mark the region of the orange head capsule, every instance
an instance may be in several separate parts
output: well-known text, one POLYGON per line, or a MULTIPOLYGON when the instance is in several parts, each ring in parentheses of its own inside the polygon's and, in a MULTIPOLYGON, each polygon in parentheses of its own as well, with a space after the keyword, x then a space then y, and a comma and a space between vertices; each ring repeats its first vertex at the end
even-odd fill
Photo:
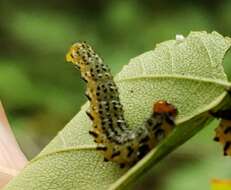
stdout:
POLYGON ((153 107, 153 112, 156 113, 168 113, 174 117, 177 115, 177 109, 171 104, 166 101, 162 100, 160 100, 156 102, 153 107))
POLYGON ((73 44, 70 49, 68 53, 66 55, 66 61, 69 62, 70 62, 79 67, 88 65, 93 61, 98 58, 94 51, 90 45, 86 44, 86 42, 78 42, 74 44, 73 44))

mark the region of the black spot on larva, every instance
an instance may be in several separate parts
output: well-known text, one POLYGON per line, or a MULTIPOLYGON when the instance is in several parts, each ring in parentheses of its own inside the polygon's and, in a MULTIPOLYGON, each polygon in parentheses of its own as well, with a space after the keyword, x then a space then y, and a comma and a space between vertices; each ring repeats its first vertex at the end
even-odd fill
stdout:
POLYGON ((104 132, 108 139, 111 139, 110 132, 107 128, 107 131, 105 127, 101 128, 105 131, 104 132))
POLYGON ((119 106, 118 105, 114 105, 113 108, 113 109, 117 111, 119 106))
POLYGON ((81 76, 81 80, 82 79, 86 82, 88 82, 85 77, 81 76))
POLYGON ((155 133, 155 136, 158 141, 162 140, 165 136, 165 133, 163 129, 157 129, 155 133))
POLYGON ((113 126, 112 122, 111 122, 108 124, 111 129, 113 126))
POLYGON ((121 134, 119 133, 119 129, 117 128, 114 129, 115 135, 119 136, 117 135, 121 134))
POLYGON ((106 158, 104 158, 104 161, 106 162, 110 161, 106 158))
POLYGON ((108 107, 109 107, 109 102, 105 102, 105 106, 108 107))
POLYGON ((113 159, 115 157, 120 155, 122 153, 120 151, 116 151, 112 153, 111 158, 113 159))
POLYGON ((79 65, 75 65, 75 68, 80 69, 80 66, 79 65))
POLYGON ((112 87, 109 87, 109 90, 112 92, 116 89, 112 87))
POLYGON ((150 119, 147 120, 148 125, 151 126, 153 125, 153 121, 151 117, 150 119))
POLYGON ((101 87, 99 86, 97 86, 97 91, 100 91, 101 89, 101 87))
POLYGON ((88 111, 86 111, 87 116, 93 121, 94 119, 90 112, 88 111))
POLYGON ((117 120, 117 122, 116 122, 119 129, 120 127, 120 130, 124 131, 125 130, 123 124, 125 124, 124 120, 117 120))
POLYGON ((162 121, 156 121, 156 122, 153 127, 152 130, 153 131, 157 130, 163 123, 162 121))
POLYGON ((97 146, 96 149, 99 150, 106 151, 107 149, 107 147, 105 146, 97 146))
POLYGON ((224 152, 226 152, 229 148, 231 145, 231 141, 229 141, 225 143, 224 148, 224 152))
POLYGON ((103 127, 102 125, 102 130, 105 130, 106 129, 104 125, 102 123, 103 127))
POLYGON ((119 102, 114 100, 113 102, 112 100, 112 103, 114 106, 118 104, 119 104, 119 102))
POLYGON ((117 125, 120 126, 122 125, 123 121, 121 120, 117 120, 117 125))
POLYGON ((85 63, 87 62, 87 60, 86 56, 83 56, 82 58, 85 63))
POLYGON ((120 164, 120 167, 121 169, 125 167, 125 164, 120 164))
POLYGON ((85 95, 89 101, 91 101, 91 97, 89 96, 87 92, 86 91, 85 95))
POLYGON ((224 131, 225 134, 230 133, 231 133, 231 126, 228 126, 224 131))
POLYGON ((219 142, 219 137, 214 137, 214 139, 213 140, 217 142, 219 142))
POLYGON ((231 109, 226 109, 228 110, 219 110, 216 112, 211 111, 209 112, 213 117, 220 118, 228 120, 231 120, 231 109))
POLYGON ((89 134, 96 138, 98 137, 98 134, 97 133, 93 131, 89 131, 89 134))
POLYGON ((146 136, 140 140, 140 144, 143 143, 147 143, 145 142, 149 141, 149 136, 146 136))
POLYGON ((142 159, 150 150, 149 146, 145 144, 141 146, 140 146, 138 150, 138 156, 137 154, 138 159, 142 159))
POLYGON ((134 149, 130 146, 127 147, 128 152, 127 156, 130 157, 134 151, 134 149))
POLYGON ((169 126, 174 126, 174 124, 175 126, 174 119, 171 115, 167 113, 165 117, 167 123, 171 125, 169 126))
POLYGON ((116 138, 112 138, 112 140, 115 144, 120 145, 124 144, 125 142, 124 140, 123 143, 120 139, 116 138))
POLYGON ((97 76, 100 80, 103 76, 100 72, 97 76))

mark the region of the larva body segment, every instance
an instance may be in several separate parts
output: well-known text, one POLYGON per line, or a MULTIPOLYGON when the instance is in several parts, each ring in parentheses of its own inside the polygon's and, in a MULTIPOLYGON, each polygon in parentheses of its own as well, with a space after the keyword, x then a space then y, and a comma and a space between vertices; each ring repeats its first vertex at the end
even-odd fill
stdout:
POLYGON ((124 116, 123 106, 120 102, 119 93, 108 66, 104 64, 102 60, 94 51, 91 46, 88 45, 84 42, 78 42, 73 45, 67 55, 67 61, 71 62, 80 69, 81 75, 87 83, 87 88, 86 95, 90 102, 90 109, 87 113, 93 124, 93 128, 89 133, 94 137, 94 141, 98 144, 98 150, 101 150, 104 155, 106 161, 108 160, 116 162, 122 166, 127 165, 132 165, 143 157, 155 146, 172 131, 174 125, 174 120, 177 114, 177 111, 175 107, 165 101, 159 101, 153 105, 153 112, 148 119, 144 122, 142 126, 131 129, 128 126, 124 116))
POLYGON ((214 138, 214 140, 222 144, 223 146, 224 155, 226 156, 227 155, 231 156, 231 109, 226 109, 228 110, 221 110, 217 112, 211 114, 215 117, 220 118, 221 118, 220 124, 219 125, 215 130, 216 134, 214 138))

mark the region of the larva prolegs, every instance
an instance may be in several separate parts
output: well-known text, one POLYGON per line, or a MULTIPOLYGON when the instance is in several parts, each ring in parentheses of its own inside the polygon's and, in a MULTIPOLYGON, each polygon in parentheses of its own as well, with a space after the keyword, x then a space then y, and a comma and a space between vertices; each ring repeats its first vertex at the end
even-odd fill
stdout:
POLYGON ((212 116, 216 117, 217 118, 221 118, 221 120, 218 127, 215 130, 216 134, 214 138, 214 141, 216 141, 222 144, 223 146, 223 152, 226 157, 227 155, 231 156, 231 109, 227 109, 225 110, 220 110, 216 112, 210 112, 212 116))
POLYGON ((213 117, 218 118, 226 119, 227 120, 231 120, 231 109, 224 109, 226 110, 221 110, 214 112, 210 111, 210 113, 213 117))

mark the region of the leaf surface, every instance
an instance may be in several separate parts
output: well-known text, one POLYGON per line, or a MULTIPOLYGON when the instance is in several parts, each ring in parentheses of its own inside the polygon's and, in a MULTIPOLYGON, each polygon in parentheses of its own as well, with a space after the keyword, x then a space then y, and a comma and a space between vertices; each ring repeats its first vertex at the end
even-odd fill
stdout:
POLYGON ((231 85, 228 81, 223 68, 222 62, 226 51, 230 48, 231 42, 230 38, 226 38, 215 32, 211 33, 201 32, 191 32, 186 38, 168 41, 158 44, 156 48, 132 59, 129 64, 122 69, 115 79, 120 91, 121 100, 124 106, 126 119, 131 127, 135 127, 142 123, 150 114, 154 102, 161 99, 169 101, 178 108, 179 114, 176 121, 177 126, 170 135, 144 158, 131 169, 120 169, 118 165, 110 162, 104 162, 103 157, 100 153, 96 151, 96 146, 88 132, 92 125, 86 116, 85 111, 88 107, 88 103, 83 106, 81 110, 70 122, 45 148, 37 157, 30 162, 20 174, 7 186, 6 190, 35 190, 56 189, 60 190, 89 189, 121 189, 126 188, 127 184, 134 182, 136 178, 157 162, 200 130, 209 120, 208 110, 212 109, 221 105, 225 101, 227 93, 226 91, 231 85))

